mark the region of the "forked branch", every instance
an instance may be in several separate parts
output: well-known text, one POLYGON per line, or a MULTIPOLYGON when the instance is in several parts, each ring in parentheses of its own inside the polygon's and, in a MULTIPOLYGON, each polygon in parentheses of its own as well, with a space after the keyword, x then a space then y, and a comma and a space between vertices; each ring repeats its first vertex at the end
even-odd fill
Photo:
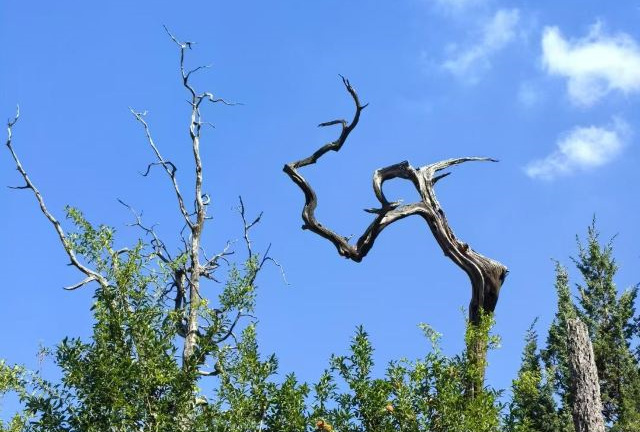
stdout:
MULTIPOLYGON (((190 80, 194 74, 211 66, 201 66, 191 69, 185 67, 186 51, 192 49, 194 42, 180 41, 165 27, 166 32, 179 49, 179 66, 181 82, 188 94, 188 103, 190 107, 190 115, 188 131, 194 166, 194 182, 190 191, 193 195, 193 206, 189 205, 190 200, 185 198, 178 185, 176 165, 164 158, 152 137, 149 126, 144 118, 145 114, 131 110, 137 121, 143 126, 147 141, 155 156, 155 161, 148 165, 145 177, 154 166, 162 167, 172 184, 177 200, 179 210, 185 222, 185 229, 189 237, 182 236, 184 248, 180 256, 186 258, 185 263, 174 270, 172 286, 176 288, 175 310, 180 311, 184 310, 186 322, 184 328, 183 366, 188 367, 194 359, 193 355, 196 350, 199 336, 198 323, 200 316, 200 310, 203 306, 200 290, 202 278, 215 280, 214 274, 219 265, 219 260, 225 260, 227 255, 231 254, 227 246, 223 252, 210 258, 205 255, 201 244, 203 230, 208 219, 207 210, 211 200, 203 190, 203 163, 200 150, 202 126, 211 124, 202 120, 201 108, 202 102, 220 103, 227 105, 235 105, 209 92, 198 92, 190 80)), ((158 257, 166 262, 172 261, 163 244, 155 235, 152 229, 143 226, 136 215, 136 225, 153 237, 155 251, 158 257)))
POLYGON ((172 183, 173 188, 178 202, 178 207, 188 227, 192 228, 193 226, 189 213, 185 205, 184 199, 179 187, 177 177, 176 178, 177 167, 171 162, 164 159, 153 139, 148 124, 145 120, 146 112, 137 112, 130 108, 130 112, 134 115, 135 119, 143 126, 146 138, 155 155, 157 162, 151 163, 148 166, 146 172, 142 175, 146 177, 153 166, 161 166, 164 170, 172 183))
POLYGON ((491 158, 475 157, 466 157, 445 160, 418 168, 414 168, 406 161, 376 170, 373 176, 373 190, 381 207, 364 210, 376 216, 354 244, 350 243, 349 238, 343 236, 323 225, 316 219, 315 212, 318 202, 317 195, 309 183, 299 172, 299 168, 316 163, 328 151, 339 151, 352 131, 358 123, 362 111, 367 105, 362 105, 357 94, 348 80, 343 77, 343 82, 355 105, 355 112, 351 122, 337 120, 321 123, 321 127, 335 125, 341 125, 341 132, 338 139, 326 144, 306 158, 285 165, 283 169, 300 188, 305 196, 305 204, 302 211, 303 229, 309 230, 332 242, 341 256, 359 263, 371 249, 378 235, 389 225, 399 220, 412 215, 419 215, 424 219, 445 255, 466 273, 470 279, 472 287, 472 297, 469 309, 470 322, 477 324, 480 318, 480 309, 493 313, 497 302, 500 289, 508 271, 506 267, 500 263, 476 252, 455 236, 435 195, 434 184, 451 173, 440 172, 452 166, 471 161, 497 161, 491 158), (383 186, 386 181, 397 178, 409 180, 419 193, 420 201, 403 205, 399 202, 391 202, 385 197, 383 186))

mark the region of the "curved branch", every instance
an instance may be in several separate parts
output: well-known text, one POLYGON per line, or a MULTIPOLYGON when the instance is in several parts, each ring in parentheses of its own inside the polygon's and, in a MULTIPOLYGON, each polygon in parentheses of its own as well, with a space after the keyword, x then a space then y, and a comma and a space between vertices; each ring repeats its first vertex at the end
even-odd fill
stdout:
POLYGON ((23 167, 12 145, 12 130, 19 118, 19 108, 17 109, 15 117, 7 122, 7 138, 6 145, 11 154, 18 171, 22 176, 25 182, 25 186, 19 188, 22 189, 30 189, 33 193, 40 207, 40 210, 53 226, 66 253, 70 260, 71 264, 87 277, 83 281, 66 288, 68 290, 76 289, 92 281, 97 281, 102 287, 107 287, 108 283, 107 279, 99 273, 82 264, 78 259, 60 223, 47 208, 40 192, 36 187, 23 167))
POLYGON ((368 104, 362 105, 356 92, 349 82, 345 77, 341 76, 344 85, 354 101, 356 108, 354 116, 350 124, 343 120, 335 120, 319 124, 318 127, 325 127, 340 124, 342 127, 341 133, 337 140, 326 144, 315 152, 309 157, 287 165, 291 167, 294 170, 301 167, 316 163, 318 159, 329 151, 333 151, 337 152, 341 149, 352 130, 357 126, 362 110, 368 106, 368 104))
POLYGON ((311 231, 330 241, 337 248, 339 255, 359 263, 370 251, 378 235, 389 225, 408 216, 419 215, 424 219, 443 252, 449 258, 468 275, 472 286, 472 296, 469 312, 470 322, 477 324, 480 318, 480 309, 493 313, 497 302, 500 289, 508 271, 506 267, 500 263, 476 252, 455 236, 436 197, 434 190, 435 183, 450 174, 439 172, 455 165, 473 161, 483 161, 498 162, 494 159, 481 157, 466 157, 449 159, 415 169, 407 160, 376 170, 373 176, 373 190, 381 208, 366 209, 365 211, 377 215, 354 244, 349 243, 349 238, 342 236, 317 221, 315 214, 318 200, 315 191, 297 169, 315 163, 329 151, 339 151, 358 122, 362 110, 367 105, 361 105, 357 93, 348 81, 343 77, 343 82, 355 105, 356 111, 350 124, 343 120, 336 120, 320 124, 320 126, 341 125, 342 131, 338 139, 323 146, 308 157, 285 165, 283 169, 300 188, 305 196, 305 202, 302 212, 303 228, 311 231), (383 191, 383 186, 386 181, 397 178, 410 180, 420 195, 420 201, 406 205, 388 200, 383 191))

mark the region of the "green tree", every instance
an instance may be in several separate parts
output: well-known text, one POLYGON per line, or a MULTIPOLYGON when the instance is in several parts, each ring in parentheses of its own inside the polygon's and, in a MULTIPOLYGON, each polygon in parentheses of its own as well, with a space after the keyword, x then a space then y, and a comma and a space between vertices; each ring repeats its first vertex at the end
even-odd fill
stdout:
POLYGON ((562 419, 562 423, 569 430, 573 430, 573 423, 571 417, 571 409, 572 401, 567 341, 567 320, 576 316, 577 311, 572 299, 567 269, 556 261, 555 266, 556 279, 555 284, 557 299, 557 311, 548 333, 546 347, 541 353, 541 357, 549 373, 554 391, 558 396, 560 401, 559 414, 562 419))
POLYGON ((523 352, 521 366, 517 376, 512 385, 512 399, 509 405, 509 411, 505 421, 505 429, 509 432, 571 432, 573 428, 572 423, 562 416, 554 399, 553 376, 543 367, 540 353, 538 349, 538 337, 534 328, 537 319, 527 331, 525 339, 526 343, 523 352))
MULTIPOLYGON (((500 430, 500 414, 501 406, 498 402, 500 392, 484 387, 470 399, 468 392, 468 382, 482 376, 485 368, 471 360, 467 352, 453 357, 446 357, 438 347, 439 334, 423 324, 424 331, 431 340, 434 348, 423 358, 416 361, 403 360, 390 362, 384 377, 373 378, 373 348, 368 335, 362 327, 358 328, 352 342, 349 355, 332 357, 329 368, 315 387, 315 398, 310 415, 318 429, 355 432, 389 432, 393 431, 412 432, 424 431, 439 432, 461 432, 465 431, 496 432, 500 430)), ((479 326, 469 323, 467 327, 467 342, 482 342, 492 349, 498 341, 488 334, 493 318, 483 315, 479 326)))
POLYGON ((578 240, 578 256, 574 261, 583 279, 583 283, 578 284, 580 312, 580 316, 587 325, 592 340, 600 384, 604 419, 621 430, 626 430, 633 424, 637 426, 640 419, 640 378, 638 364, 631 348, 631 343, 635 328, 634 317, 635 313, 634 306, 639 288, 635 286, 619 295, 614 279, 618 268, 613 256, 613 244, 612 240, 605 244, 600 243, 594 220, 588 231, 585 246, 578 240))
POLYGON ((547 339, 547 346, 543 353, 544 362, 554 375, 554 388, 562 403, 563 416, 569 418, 572 399, 567 357, 566 332, 566 319, 577 316, 586 323, 592 341, 600 385, 604 416, 610 430, 637 430, 639 424, 640 400, 640 381, 639 364, 633 353, 633 337, 637 327, 634 306, 638 291, 637 285, 619 294, 614 279, 618 268, 613 257, 613 242, 601 244, 595 221, 588 227, 585 245, 578 239, 578 257, 573 259, 583 281, 577 285, 578 296, 576 304, 572 298, 566 269, 556 263, 556 287, 558 298, 558 309, 547 339))

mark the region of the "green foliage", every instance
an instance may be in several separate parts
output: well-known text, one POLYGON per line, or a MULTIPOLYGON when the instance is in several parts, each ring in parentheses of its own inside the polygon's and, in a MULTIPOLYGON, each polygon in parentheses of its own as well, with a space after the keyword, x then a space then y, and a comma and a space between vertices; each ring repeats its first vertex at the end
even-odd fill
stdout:
MULTIPOLYGON (((356 432, 391 431, 499 431, 499 415, 501 407, 497 401, 500 393, 490 389, 483 389, 472 398, 467 394, 469 383, 480 373, 464 354, 450 358, 442 354, 437 345, 437 333, 427 326, 422 325, 435 347, 423 359, 413 362, 406 360, 390 362, 383 378, 373 378, 372 371, 374 366, 373 351, 368 335, 361 327, 357 329, 350 348, 350 355, 332 357, 329 369, 315 386, 315 398, 311 415, 319 429, 356 432)), ((489 340, 488 330, 492 319, 486 317, 483 321, 482 331, 478 332, 469 325, 468 337, 489 340)))
POLYGON ((577 311, 571 297, 567 270, 557 261, 555 267, 556 279, 555 286, 557 297, 557 312, 548 333, 546 348, 542 351, 541 356, 547 369, 552 377, 552 384, 555 392, 558 396, 560 401, 560 416, 564 419, 562 422, 567 430, 573 430, 573 425, 570 410, 572 402, 567 340, 567 320, 577 315, 577 311))
POLYGON ((569 318, 577 316, 587 324, 593 347, 600 385, 604 417, 608 428, 615 431, 640 430, 640 366, 632 345, 634 337, 638 330, 638 319, 635 315, 634 305, 637 299, 638 287, 634 286, 620 295, 614 281, 618 269, 613 256, 613 241, 601 245, 595 222, 588 227, 586 243, 578 242, 578 256, 573 260, 583 280, 577 286, 578 298, 576 304, 572 298, 567 271, 561 264, 556 264, 556 289, 558 297, 558 309, 547 339, 547 345, 541 354, 546 366, 551 371, 554 390, 561 402, 559 414, 567 425, 570 421, 570 408, 572 399, 568 361, 566 323, 569 318))
MULTIPOLYGON (((203 301, 200 310, 202 314, 200 343, 192 365, 181 366, 179 352, 183 313, 167 304, 166 288, 169 273, 185 263, 182 257, 168 265, 156 259, 154 252, 141 243, 132 248, 113 251, 113 230, 103 226, 96 228, 87 222, 79 211, 69 208, 68 215, 75 223, 78 230, 68 238, 74 252, 100 269, 110 284, 96 288, 92 308, 94 318, 93 333, 89 341, 66 337, 53 351, 53 357, 62 374, 60 383, 51 384, 34 375, 30 380, 24 379, 20 369, 10 369, 2 363, 0 379, 3 391, 17 391, 26 409, 21 419, 30 419, 25 429, 35 431, 122 431, 143 430, 182 431, 188 425, 191 430, 241 430, 241 420, 256 419, 254 414, 280 395, 280 386, 266 382, 278 366, 273 357, 263 361, 259 359, 254 324, 243 325, 241 319, 255 307, 254 282, 257 271, 256 258, 249 259, 241 271, 232 266, 218 308, 211 308, 203 301), (214 389, 216 396, 212 402, 207 399, 199 387, 201 379, 215 380, 214 389), (208 361, 215 363, 212 373, 215 377, 200 378, 197 367, 206 366, 208 361), (241 328, 242 334, 236 339, 233 330, 241 328)), ((284 394, 290 395, 301 390, 289 380, 282 386, 284 394)))
POLYGON ((526 342, 522 357, 522 364, 517 376, 512 385, 512 399, 509 405, 509 411, 505 421, 505 429, 509 432, 559 432, 564 431, 569 432, 573 430, 572 422, 558 411, 553 395, 553 376, 550 371, 543 368, 540 354, 538 348, 538 338, 534 328, 535 320, 528 330, 525 338, 526 342))
MULTIPOLYGON (((10 392, 14 392, 21 396, 25 395, 26 388, 25 385, 25 373, 24 369, 18 366, 8 366, 4 360, 0 360, 0 397, 10 392)), ((24 429, 27 419, 23 413, 15 413, 8 422, 0 421, 0 432, 18 432, 24 429)))
MULTIPOLYGON (((255 278, 261 267, 255 255, 241 266, 231 265, 215 309, 204 298, 199 306, 201 320, 196 354, 184 366, 180 362, 181 331, 185 314, 169 302, 165 294, 172 273, 186 264, 182 257, 168 263, 158 259, 152 250, 141 242, 129 249, 114 250, 113 230, 106 227, 92 227, 77 210, 68 209, 69 216, 76 224, 77 230, 69 240, 78 256, 99 266, 109 283, 96 289, 92 309, 94 321, 91 339, 66 338, 50 352, 63 377, 56 383, 47 382, 37 375, 0 364, 0 390, 17 392, 26 410, 2 428, 12 431, 23 430, 43 432, 66 431, 222 431, 229 432, 262 431, 343 431, 347 432, 424 431, 498 431, 500 415, 499 392, 482 388, 473 398, 469 397, 469 383, 477 379, 485 365, 473 364, 467 352, 449 359, 438 347, 439 334, 426 325, 421 326, 434 347, 423 359, 413 362, 405 360, 390 363, 383 377, 374 377, 373 347, 364 328, 358 328, 347 355, 331 357, 329 368, 313 387, 300 383, 292 373, 278 380, 276 356, 262 357, 259 352, 255 322, 240 320, 255 309, 255 278), (208 376, 201 376, 200 369, 208 370, 208 376)), ((469 343, 492 347, 498 342, 488 334, 493 321, 487 315, 478 328, 470 326, 466 336, 469 343)))
POLYGON ((578 315, 589 325, 599 372, 605 413, 610 431, 640 430, 640 378, 631 340, 638 331, 634 305, 638 293, 635 287, 619 295, 613 281, 617 269, 610 244, 600 246, 594 226, 589 229, 587 246, 580 245, 576 266, 583 277, 577 306, 572 299, 567 269, 556 263, 558 311, 550 329, 545 349, 540 350, 533 324, 528 331, 520 369, 512 385, 512 397, 504 414, 500 392, 483 386, 486 351, 497 347, 500 340, 491 334, 493 316, 481 316, 480 325, 468 325, 465 337, 467 350, 454 357, 444 355, 438 345, 441 335, 426 324, 419 325, 432 346, 423 359, 391 361, 382 376, 375 376, 374 350, 366 330, 359 326, 346 355, 332 356, 328 368, 313 387, 299 382, 293 373, 279 379, 277 357, 260 355, 255 318, 256 278, 264 262, 252 253, 244 263, 231 265, 214 307, 203 297, 197 306, 199 320, 198 341, 194 355, 180 363, 187 309, 167 297, 176 275, 189 264, 185 253, 170 261, 159 258, 153 246, 140 242, 131 248, 114 250, 114 230, 104 226, 94 227, 76 210, 68 207, 68 215, 78 229, 67 239, 76 255, 95 266, 109 283, 95 289, 93 305, 93 333, 89 340, 67 337, 50 352, 63 377, 57 383, 48 382, 38 375, 0 361, 0 395, 14 391, 23 403, 25 410, 0 425, 0 431, 77 432, 108 431, 171 431, 400 432, 573 432, 569 407, 572 399, 566 345, 566 321, 578 315))
POLYGON ((578 286, 581 317, 587 325, 591 336, 601 389, 601 395, 604 408, 603 413, 607 422, 628 429, 626 425, 637 424, 640 419, 640 375, 637 361, 631 349, 631 340, 635 330, 634 307, 639 288, 635 286, 619 295, 614 280, 618 268, 612 255, 613 249, 611 240, 606 244, 600 245, 594 222, 588 229, 587 242, 584 246, 578 241, 579 251, 578 256, 574 261, 583 278, 584 282, 578 286))

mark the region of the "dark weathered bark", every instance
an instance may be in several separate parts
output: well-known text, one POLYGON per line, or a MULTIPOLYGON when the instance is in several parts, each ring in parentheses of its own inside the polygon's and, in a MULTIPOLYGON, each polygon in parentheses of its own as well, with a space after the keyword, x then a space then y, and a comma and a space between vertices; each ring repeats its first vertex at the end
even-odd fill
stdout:
MULTIPOLYGON (((345 120, 336 120, 319 124, 320 127, 335 125, 341 125, 342 130, 338 139, 323 146, 308 157, 285 165, 283 169, 305 194, 305 201, 302 214, 304 222, 303 229, 308 229, 333 243, 341 256, 359 262, 364 258, 371 249, 378 235, 388 226, 394 222, 412 215, 418 215, 424 219, 443 252, 450 259, 468 275, 472 288, 472 293, 469 308, 469 320, 474 325, 479 324, 481 310, 491 314, 495 309, 501 287, 508 272, 507 268, 499 262, 482 255, 455 236, 435 195, 434 189, 435 183, 451 173, 439 173, 452 166, 471 161, 486 161, 497 162, 493 159, 480 157, 466 157, 445 160, 414 169, 406 160, 375 171, 373 178, 373 187, 375 195, 380 203, 380 208, 365 209, 376 216, 355 244, 351 244, 348 238, 340 235, 318 222, 315 216, 317 197, 313 189, 298 170, 308 165, 314 164, 327 152, 340 150, 348 137, 358 123, 362 111, 367 105, 362 105, 356 92, 347 79, 343 79, 344 85, 354 101, 356 109, 353 119, 350 123, 345 120), (402 206, 399 202, 389 202, 383 192, 383 183, 394 178, 408 179, 419 193, 420 201, 402 206)), ((483 360, 486 355, 486 347, 471 347, 483 360)))
POLYGON ((571 375, 571 384, 574 403, 573 401, 572 413, 576 432, 604 432, 605 428, 602 413, 602 407, 598 377, 593 350, 586 325, 578 317, 567 321, 567 339, 569 355, 569 363, 571 375))

